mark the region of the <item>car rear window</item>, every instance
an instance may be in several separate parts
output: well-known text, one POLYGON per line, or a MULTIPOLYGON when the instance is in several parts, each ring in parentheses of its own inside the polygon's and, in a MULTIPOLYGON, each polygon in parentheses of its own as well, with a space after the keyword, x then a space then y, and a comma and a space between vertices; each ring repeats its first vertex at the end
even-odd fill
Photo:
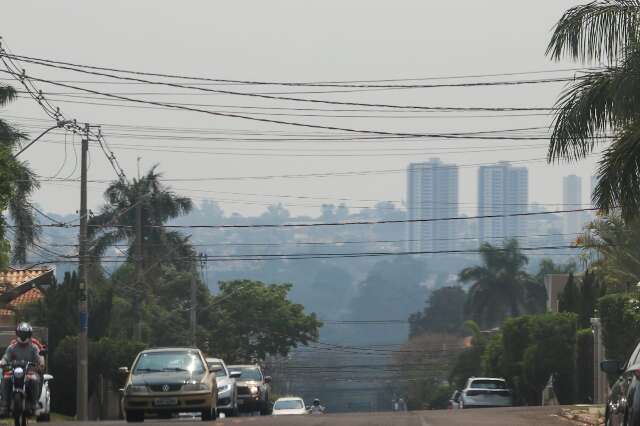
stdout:
POLYGON ((477 389, 507 389, 505 381, 501 380, 473 380, 470 385, 470 388, 477 389))
POLYGON ((287 400, 283 401, 277 401, 274 405, 274 409, 278 410, 293 409, 300 409, 304 408, 304 403, 300 400, 287 400))

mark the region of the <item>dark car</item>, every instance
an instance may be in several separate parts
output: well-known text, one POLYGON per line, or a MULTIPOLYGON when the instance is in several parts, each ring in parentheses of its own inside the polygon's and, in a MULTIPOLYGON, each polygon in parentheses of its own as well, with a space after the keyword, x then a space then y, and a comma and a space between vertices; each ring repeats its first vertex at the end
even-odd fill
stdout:
POLYGON ((625 364, 619 360, 606 360, 602 362, 600 366, 601 370, 611 375, 619 376, 611 389, 606 407, 605 416, 607 426, 616 426, 620 425, 629 426, 640 426, 640 343, 635 349, 631 356, 625 364))
POLYGON ((241 411, 259 411, 261 415, 265 415, 270 414, 271 410, 270 395, 270 390, 271 377, 263 375, 261 368, 257 365, 232 365, 227 367, 231 373, 239 372, 240 376, 236 380, 238 405, 241 411))

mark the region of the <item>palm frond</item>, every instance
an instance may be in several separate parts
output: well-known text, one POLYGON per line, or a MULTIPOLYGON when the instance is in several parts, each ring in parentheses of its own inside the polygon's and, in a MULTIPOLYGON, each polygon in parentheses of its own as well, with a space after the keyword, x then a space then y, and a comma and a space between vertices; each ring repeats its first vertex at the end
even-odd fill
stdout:
POLYGON ((594 192, 594 202, 597 208, 606 213, 610 213, 619 208, 623 219, 629 220, 637 216, 640 212, 640 119, 635 124, 626 128, 617 134, 616 138, 609 148, 607 148, 599 162, 598 175, 599 180, 594 192))
POLYGON ((635 119, 640 112, 640 97, 635 95, 640 89, 640 50, 634 46, 634 50, 630 50, 623 64, 619 67, 591 73, 582 78, 565 90, 556 104, 557 113, 554 119, 548 154, 548 161, 567 160, 576 160, 584 157, 593 151, 597 143, 603 141, 607 131, 623 127, 635 119))
POLYGON ((15 236, 13 250, 13 261, 21 264, 26 263, 27 253, 28 248, 37 240, 39 233, 39 228, 36 227, 36 221, 35 214, 28 200, 33 191, 40 186, 34 175, 26 163, 19 163, 15 185, 15 192, 9 202, 9 213, 15 224, 15 236))
POLYGON ((626 46, 638 38, 638 25, 640 21, 640 0, 596 0, 584 5, 579 5, 568 10, 557 23, 554 28, 552 37, 545 53, 557 61, 565 55, 583 62, 594 61, 599 62, 604 59, 612 63, 621 57, 626 46))
POLYGON ((4 107, 6 105, 10 102, 17 98, 17 93, 13 87, 9 86, 0 86, 0 107, 4 107))

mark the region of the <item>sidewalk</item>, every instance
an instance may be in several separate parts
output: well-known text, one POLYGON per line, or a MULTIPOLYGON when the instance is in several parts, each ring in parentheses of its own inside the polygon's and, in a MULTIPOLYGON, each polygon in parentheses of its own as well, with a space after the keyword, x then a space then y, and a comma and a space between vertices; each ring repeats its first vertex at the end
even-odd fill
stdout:
POLYGON ((575 405, 573 406, 569 406, 561 407, 561 411, 560 416, 572 421, 577 424, 581 425, 596 426, 604 425, 604 413, 605 409, 603 405, 575 405))

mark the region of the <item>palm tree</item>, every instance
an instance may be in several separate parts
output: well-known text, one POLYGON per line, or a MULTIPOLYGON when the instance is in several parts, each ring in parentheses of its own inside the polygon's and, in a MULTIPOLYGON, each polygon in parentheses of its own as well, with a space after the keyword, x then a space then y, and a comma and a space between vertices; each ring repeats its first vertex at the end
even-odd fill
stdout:
POLYGON ((494 327, 499 325, 506 316, 516 316, 527 311, 525 304, 526 296, 526 285, 532 280, 523 269, 528 260, 519 249, 516 239, 506 241, 503 248, 495 247, 488 243, 483 243, 480 247, 480 254, 482 261, 482 265, 465 268, 459 273, 459 281, 464 282, 471 282, 472 284, 469 290, 466 309, 468 317, 483 327, 494 327))
POLYGON ((601 142, 609 143, 600 161, 598 170, 599 182, 594 193, 594 201, 597 207, 607 213, 619 207, 625 219, 637 216, 640 210, 640 0, 597 0, 569 9, 557 23, 546 53, 556 60, 566 56, 584 62, 606 63, 605 67, 587 73, 564 91, 557 102, 548 156, 549 162, 562 160, 577 161, 592 153, 601 142))
POLYGON ((122 180, 115 181, 106 190, 104 194, 106 201, 99 214, 89 220, 89 237, 92 241, 90 252, 96 259, 102 257, 109 248, 122 241, 127 241, 128 247, 127 254, 130 260, 135 260, 137 239, 137 209, 140 208, 142 228, 142 260, 142 267, 153 268, 165 263, 173 264, 179 269, 187 269, 192 262, 188 259, 194 256, 193 250, 186 237, 176 232, 168 231, 162 226, 169 220, 190 212, 193 206, 190 198, 178 196, 160 182, 161 174, 156 171, 157 166, 154 166, 142 177, 129 182, 122 180))
MULTIPOLYGON (((39 183, 27 163, 15 159, 12 154, 21 141, 27 137, 0 118, 0 169, 0 177, 2 177, 0 185, 0 212, 8 207, 9 214, 13 221, 15 226, 13 250, 13 263, 26 263, 27 253, 28 248, 36 241, 38 234, 34 212, 29 201, 30 195, 39 187, 39 183), (7 198, 6 203, 2 203, 3 194, 7 198)), ((16 93, 12 87, 3 85, 0 89, 0 108, 15 99, 16 93)))
POLYGON ((624 291, 630 285, 635 286, 640 280, 640 247, 637 243, 640 239, 640 219, 628 220, 623 220, 621 216, 614 214, 606 217, 602 217, 589 224, 584 234, 578 238, 578 243, 584 250, 583 254, 590 270, 596 274, 607 287, 624 291))

